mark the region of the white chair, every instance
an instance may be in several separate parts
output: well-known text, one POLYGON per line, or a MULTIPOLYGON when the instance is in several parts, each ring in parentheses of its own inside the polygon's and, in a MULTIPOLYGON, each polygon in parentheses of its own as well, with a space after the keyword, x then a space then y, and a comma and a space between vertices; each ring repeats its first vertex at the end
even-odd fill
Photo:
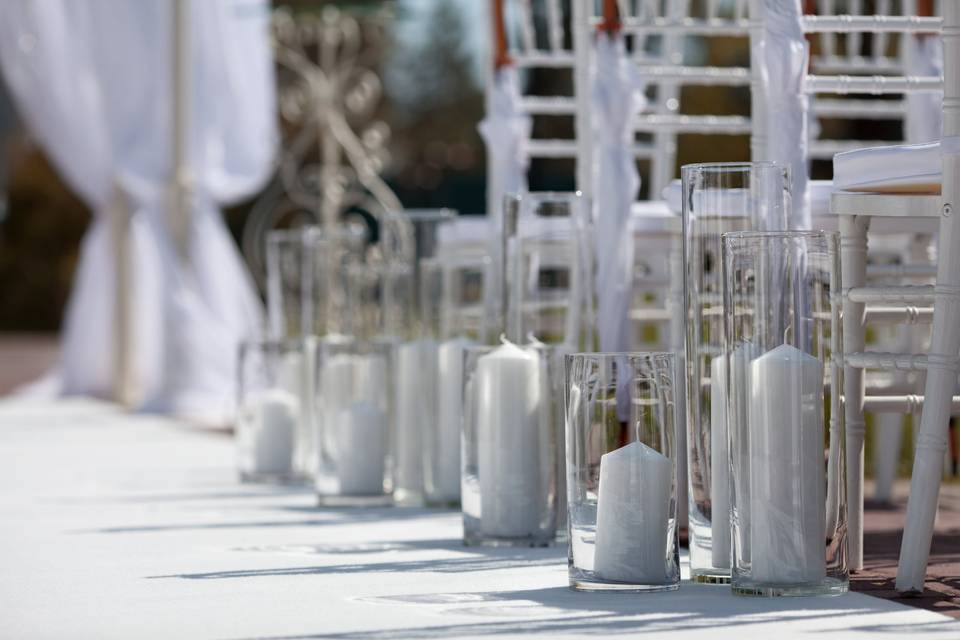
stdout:
POLYGON ((955 141, 960 133, 960 69, 955 61, 960 53, 960 5, 946 2, 943 33, 945 55, 943 175, 941 195, 908 195, 840 192, 833 195, 832 210, 840 217, 844 294, 845 380, 851 567, 862 567, 863 478, 862 473, 864 410, 909 412, 922 407, 897 585, 899 591, 921 591, 928 558, 950 413, 960 413, 960 397, 955 397, 960 344, 960 234, 953 211, 960 189, 960 162, 955 141), (894 219, 907 223, 909 231, 939 232, 937 275, 935 286, 866 287, 867 232, 872 221, 894 219), (927 355, 893 354, 864 352, 864 322, 867 318, 914 320, 930 314, 911 307, 873 309, 866 304, 933 304, 933 336, 927 355), (913 395, 880 396, 864 395, 863 370, 868 367, 898 371, 926 371, 924 397, 913 395))
MULTIPOLYGON (((803 91, 810 97, 812 114, 825 118, 889 118, 894 112, 890 105, 898 105, 902 111, 902 102, 863 98, 864 94, 886 98, 891 94, 911 94, 918 91, 937 91, 942 85, 939 77, 907 75, 902 56, 892 57, 886 54, 892 37, 909 38, 915 33, 939 30, 939 19, 917 17, 913 15, 862 15, 864 3, 854 0, 842 3, 825 0, 818 3, 820 14, 803 16, 800 31, 819 40, 820 52, 810 61, 814 72, 805 78, 803 91), (869 54, 862 55, 863 33, 873 33, 869 54), (843 34, 845 49, 839 49, 839 34, 843 34), (847 11, 842 15, 834 15, 837 10, 847 11)), ((858 402, 846 404, 850 542, 851 567, 858 570, 862 565, 863 459, 864 418, 858 402)), ((764 102, 764 93, 755 86, 751 99, 755 116, 752 146, 754 159, 768 159, 767 129, 777 125, 764 102)), ((814 139, 809 142, 808 158, 830 157, 837 151, 877 144, 861 140, 814 139)), ((902 254, 915 243, 916 227, 904 226, 887 229, 901 238, 902 254)), ((863 388, 862 372, 847 370, 846 389, 863 388)), ((836 223, 813 207, 813 218, 817 227, 835 227, 836 223)), ((812 205, 823 201, 818 195, 819 185, 811 184, 808 192, 812 205)), ((844 345, 849 349, 863 350, 863 343, 855 337, 844 345)), ((751 7, 762 19, 763 0, 752 0, 751 7)), ((879 1, 873 9, 889 12, 892 3, 879 1)), ((857 254, 866 278, 867 258, 865 251, 857 254)), ((759 36, 763 31, 761 22, 754 27, 759 36)), ((911 7, 902 5, 906 13, 911 7)))
POLYGON ((910 109, 911 96, 891 100, 847 92, 833 93, 838 81, 846 77, 857 78, 856 83, 885 82, 896 77, 917 76, 916 62, 910 57, 912 38, 933 21, 918 18, 918 1, 905 0, 895 3, 890 0, 880 0, 870 3, 859 0, 819 0, 816 4, 817 15, 806 16, 804 27, 817 51, 811 55, 810 69, 821 93, 811 95, 811 114, 819 120, 879 120, 902 123, 902 139, 891 138, 884 141, 829 137, 824 127, 818 127, 812 132, 808 154, 811 160, 830 160, 837 153, 847 150, 901 142, 925 142, 929 140, 911 140, 907 133, 914 128, 912 120, 925 115, 910 109), (876 15, 867 15, 863 12, 868 6, 876 15), (865 40, 867 30, 871 32, 869 42, 865 40))
MULTIPOLYGON (((649 100, 647 107, 635 122, 636 132, 650 141, 635 143, 636 158, 649 163, 649 170, 642 176, 651 200, 656 200, 675 175, 677 137, 682 134, 715 134, 747 136, 751 133, 750 118, 744 115, 681 115, 679 98, 682 87, 716 85, 749 86, 752 77, 747 67, 710 67, 685 63, 683 53, 687 38, 748 37, 749 23, 746 17, 747 0, 737 0, 733 5, 712 1, 704 4, 699 14, 691 15, 692 1, 680 0, 664 3, 653 0, 630 2, 618 0, 622 30, 634 38, 631 54, 647 83, 649 100)), ((574 139, 532 139, 526 149, 531 160, 567 159, 575 161, 574 184, 586 195, 591 196, 591 144, 589 110, 589 72, 593 53, 592 40, 594 31, 601 21, 601 2, 582 0, 569 3, 570 15, 565 19, 562 2, 558 0, 507 0, 507 7, 520 25, 519 36, 510 42, 510 57, 518 67, 568 70, 572 73, 571 94, 560 96, 524 95, 523 110, 535 118, 545 116, 571 116, 574 120, 574 139), (567 41, 572 42, 572 49, 565 46, 567 41)))

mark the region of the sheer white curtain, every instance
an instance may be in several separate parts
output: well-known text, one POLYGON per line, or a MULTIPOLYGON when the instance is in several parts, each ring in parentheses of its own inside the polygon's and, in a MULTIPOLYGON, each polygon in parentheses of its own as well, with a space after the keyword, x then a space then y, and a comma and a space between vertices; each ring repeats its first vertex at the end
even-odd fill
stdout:
POLYGON ((169 236, 167 187, 172 170, 172 2, 117 0, 24 0, 7 2, 0 9, 0 68, 24 120, 66 181, 96 214, 84 241, 64 324, 58 385, 62 393, 108 396, 113 384, 116 325, 114 314, 114 271, 108 215, 113 197, 120 189, 131 203, 131 269, 133 376, 138 390, 138 408, 223 420, 233 402, 237 341, 259 331, 263 315, 253 285, 217 208, 257 191, 271 172, 276 143, 273 69, 268 37, 269 14, 266 0, 194 0, 188 3, 190 19, 189 170, 192 178, 190 259, 181 262, 169 236))

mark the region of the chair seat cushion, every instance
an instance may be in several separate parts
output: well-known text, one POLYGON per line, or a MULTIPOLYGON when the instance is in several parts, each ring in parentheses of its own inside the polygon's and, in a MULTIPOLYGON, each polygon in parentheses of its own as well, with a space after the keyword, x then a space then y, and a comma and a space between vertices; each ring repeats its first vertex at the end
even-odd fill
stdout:
POLYGON ((885 193, 940 193, 942 166, 939 142, 914 145, 900 145, 865 148, 836 154, 833 161, 834 175, 833 185, 837 190, 885 193))

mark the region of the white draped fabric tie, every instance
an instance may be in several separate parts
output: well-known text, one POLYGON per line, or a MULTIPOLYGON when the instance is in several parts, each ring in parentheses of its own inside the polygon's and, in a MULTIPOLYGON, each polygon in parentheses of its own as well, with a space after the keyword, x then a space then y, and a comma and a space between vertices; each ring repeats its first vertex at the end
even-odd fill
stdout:
POLYGON ((263 315, 253 285, 217 207, 254 194, 271 174, 276 143, 274 70, 269 45, 269 12, 266 0, 209 0, 189 2, 190 84, 188 152, 192 191, 190 206, 190 252, 186 263, 179 258, 170 237, 168 186, 173 169, 171 72, 173 15, 171 2, 130 2, 126 0, 49 0, 6 4, 0 26, 0 67, 25 121, 62 176, 94 212, 94 220, 85 237, 64 324, 57 386, 62 393, 108 396, 113 387, 117 324, 114 315, 115 273, 109 215, 129 215, 129 272, 124 274, 131 298, 130 339, 134 346, 130 374, 137 390, 135 408, 172 412, 218 423, 228 419, 233 401, 238 341, 259 333, 263 315), (118 192, 127 205, 118 208, 118 192))
POLYGON ((645 107, 644 84, 635 64, 627 57, 623 37, 600 32, 596 37, 594 62, 591 71, 592 127, 596 142, 593 167, 594 217, 596 229, 598 316, 600 349, 608 352, 629 350, 630 336, 629 308, 632 301, 633 253, 633 237, 630 231, 631 209, 640 186, 640 180, 632 150, 634 117, 645 107))
MULTIPOLYGON (((523 111, 517 71, 512 65, 505 65, 493 72, 492 85, 487 96, 487 113, 477 127, 485 142, 488 157, 487 166, 488 173, 487 212, 491 223, 488 227, 488 249, 494 265, 500 265, 503 199, 505 195, 527 191, 527 171, 529 163, 527 148, 532 128, 532 118, 523 111)), ((500 290, 503 273, 492 273, 490 286, 485 287, 485 306, 489 309, 499 309, 499 314, 506 314, 506 309, 500 309, 503 294, 500 290)))
POLYGON ((810 229, 811 221, 807 190, 808 176, 807 158, 809 98, 805 92, 804 85, 808 70, 809 46, 804 36, 802 24, 802 10, 799 0, 763 0, 763 36, 754 46, 759 48, 755 59, 759 60, 766 118, 766 147, 763 159, 773 161, 790 168, 792 205, 789 224, 792 229, 810 229))

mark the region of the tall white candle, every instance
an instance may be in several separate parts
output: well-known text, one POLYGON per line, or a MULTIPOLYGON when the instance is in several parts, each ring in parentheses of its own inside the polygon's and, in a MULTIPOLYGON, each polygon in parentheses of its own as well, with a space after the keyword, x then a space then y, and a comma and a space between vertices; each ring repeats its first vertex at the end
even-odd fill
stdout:
POLYGON ((247 400, 241 416, 244 422, 239 431, 242 468, 246 471, 257 474, 286 474, 291 472, 296 428, 299 416, 299 404, 296 396, 283 389, 272 389, 253 394, 247 400))
POLYGON ((460 495, 460 438, 463 407, 462 375, 464 350, 474 344, 470 339, 458 337, 443 342, 438 348, 438 410, 433 466, 433 481, 439 498, 453 500, 458 500, 460 495))
POLYGON ((711 363, 711 385, 710 446, 711 450, 710 463, 711 533, 711 565, 716 568, 730 568, 729 476, 726 409, 727 377, 727 357, 722 355, 713 359, 711 363))
POLYGON ((357 374, 359 357, 348 354, 336 354, 327 359, 321 370, 319 394, 320 400, 322 456, 336 456, 339 449, 337 426, 341 411, 353 403, 355 396, 355 381, 357 374))
POLYGON ((510 343, 506 343, 478 359, 475 382, 478 448, 478 470, 481 498, 481 532, 485 535, 499 537, 522 537, 534 535, 540 528, 541 506, 540 467, 553 461, 541 461, 540 440, 540 374, 538 356, 510 343))
POLYGON ((673 466, 667 457, 640 442, 634 442, 601 456, 597 511, 594 569, 599 578, 637 584, 661 584, 668 580, 667 569, 667 550, 670 500, 673 477, 673 466))
POLYGON ((419 495, 423 490, 423 432, 428 426, 427 422, 435 417, 429 409, 431 399, 435 394, 431 373, 435 373, 437 344, 431 340, 406 342, 397 348, 396 373, 396 448, 395 489, 403 494, 419 495))
POLYGON ((337 423, 339 458, 337 462, 337 473, 340 484, 340 494, 348 496, 377 495, 383 493, 384 470, 387 445, 387 421, 385 413, 372 402, 358 401, 340 411, 337 423))
POLYGON ((277 376, 278 386, 298 396, 302 393, 302 371, 304 363, 301 353, 297 351, 286 351, 279 360, 277 376))
MULTIPOLYGON (((731 542, 729 456, 727 356, 717 356, 711 363, 711 463, 710 471, 711 519, 711 540, 712 566, 716 568, 729 568, 731 564, 731 542)), ((758 354, 754 344, 746 343, 736 348, 732 354, 731 376, 733 381, 732 387, 738 395, 735 411, 740 411, 746 404, 748 396, 747 375, 749 361, 758 354)))
POLYGON ((825 496, 823 398, 823 368, 819 360, 789 345, 781 345, 754 360, 751 366, 750 437, 750 498, 751 578, 755 581, 778 584, 798 584, 821 581, 825 574, 825 496))
POLYGON ((387 402, 386 390, 388 386, 386 361, 383 355, 376 353, 363 354, 365 355, 354 356, 354 391, 353 396, 355 400, 363 400, 372 402, 386 412, 387 402))
POLYGON ((278 386, 295 395, 300 401, 301 412, 295 437, 294 471, 312 476, 316 469, 316 427, 315 402, 313 398, 314 380, 314 343, 310 337, 304 340, 304 351, 287 351, 279 362, 278 386))

